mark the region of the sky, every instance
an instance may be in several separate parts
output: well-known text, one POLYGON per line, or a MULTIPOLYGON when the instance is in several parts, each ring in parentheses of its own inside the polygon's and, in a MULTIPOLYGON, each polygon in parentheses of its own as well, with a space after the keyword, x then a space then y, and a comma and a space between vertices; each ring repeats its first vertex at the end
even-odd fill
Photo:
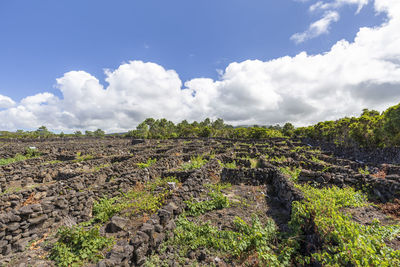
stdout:
POLYGON ((94 130, 100 128, 109 132, 132 130, 147 117, 166 118, 175 122, 185 119, 189 121, 222 118, 232 125, 253 124, 283 124, 288 121, 298 126, 359 114, 363 108, 382 110, 400 102, 400 0, 282 0, 278 1, 256 0, 84 0, 35 0, 0 0, 0 130, 33 130, 43 125, 54 131, 94 130))

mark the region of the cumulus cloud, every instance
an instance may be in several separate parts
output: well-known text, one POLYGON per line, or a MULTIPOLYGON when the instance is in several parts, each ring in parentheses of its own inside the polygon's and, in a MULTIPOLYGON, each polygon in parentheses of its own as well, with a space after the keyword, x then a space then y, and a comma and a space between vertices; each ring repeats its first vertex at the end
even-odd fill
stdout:
POLYGON ((9 108, 15 105, 15 102, 10 98, 6 96, 0 95, 0 109, 7 108, 9 108))
POLYGON ((329 11, 324 14, 324 15, 320 20, 313 22, 305 32, 293 34, 290 39, 297 43, 301 43, 306 41, 306 40, 314 38, 323 34, 327 34, 329 31, 329 27, 331 23, 336 22, 339 20, 340 16, 338 12, 334 11, 329 11))
POLYGON ((298 44, 317 37, 323 34, 329 33, 330 26, 333 22, 337 22, 340 18, 340 14, 336 10, 345 5, 357 5, 358 7, 356 13, 357 15, 364 6, 368 4, 369 0, 335 0, 333 1, 319 1, 313 4, 309 8, 310 12, 324 11, 322 18, 310 24, 308 29, 303 32, 293 34, 290 38, 293 41, 298 44))
POLYGON ((26 97, 17 104, 8 97, 0 95, 0 128, 10 130, 35 128, 44 125, 53 130, 71 131, 81 129, 93 130, 101 128, 109 132, 131 130, 146 117, 158 118, 165 117, 176 122, 183 119, 201 120, 207 117, 214 118, 220 117, 233 124, 272 124, 290 121, 298 125, 304 125, 323 120, 359 114, 364 107, 381 110, 400 102, 400 30, 400 2, 396 0, 375 0, 375 8, 377 12, 386 12, 388 19, 381 26, 372 28, 365 27, 360 29, 353 42, 338 41, 327 53, 312 55, 303 52, 293 57, 287 56, 268 61, 252 60, 230 63, 217 80, 206 78, 198 78, 183 82, 174 70, 168 70, 157 64, 133 61, 120 65, 116 70, 106 70, 106 86, 102 85, 98 79, 85 71, 73 71, 66 73, 57 80, 56 86, 64 96, 60 98, 50 93, 43 93, 26 97))

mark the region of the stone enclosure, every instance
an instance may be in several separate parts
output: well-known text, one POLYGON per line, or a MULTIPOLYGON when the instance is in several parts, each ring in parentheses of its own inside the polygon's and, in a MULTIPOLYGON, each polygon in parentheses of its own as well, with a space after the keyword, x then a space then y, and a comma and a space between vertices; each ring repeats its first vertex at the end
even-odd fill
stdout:
POLYGON ((0 166, 0 266, 57 266, 48 256, 53 244, 57 241, 56 232, 60 226, 73 226, 93 219, 93 204, 105 197, 116 197, 134 188, 160 178, 173 177, 178 181, 169 183, 168 195, 153 212, 134 212, 128 216, 123 213, 115 214, 101 225, 100 234, 114 239, 114 245, 103 252, 104 258, 96 262, 86 262, 84 266, 142 266, 155 254, 165 263, 170 266, 187 264, 229 266, 242 264, 231 257, 223 258, 203 249, 194 250, 178 260, 174 248, 170 247, 160 252, 163 243, 173 235, 177 217, 186 209, 186 201, 201 201, 207 199, 207 184, 230 183, 230 188, 221 191, 232 202, 237 204, 225 209, 210 211, 192 220, 207 221, 221 229, 229 229, 236 215, 248 221, 253 214, 258 214, 261 221, 269 218, 275 221, 280 231, 287 231, 293 202, 303 200, 302 193, 295 187, 291 178, 281 170, 288 167, 300 169, 296 180, 300 183, 310 183, 318 187, 335 185, 339 187, 351 186, 368 192, 373 200, 382 205, 400 197, 400 166, 335 157, 328 150, 322 151, 298 140, 280 139, 254 140, 200 139, 148 140, 134 140, 125 138, 34 140, 8 140, 0 142, 0 158, 8 158, 24 153, 25 147, 36 147, 41 156, 0 166), (196 168, 181 168, 196 157, 201 157, 205 162, 196 168), (153 159, 153 164, 140 165, 153 159), (226 167, 234 162, 234 167, 226 167))

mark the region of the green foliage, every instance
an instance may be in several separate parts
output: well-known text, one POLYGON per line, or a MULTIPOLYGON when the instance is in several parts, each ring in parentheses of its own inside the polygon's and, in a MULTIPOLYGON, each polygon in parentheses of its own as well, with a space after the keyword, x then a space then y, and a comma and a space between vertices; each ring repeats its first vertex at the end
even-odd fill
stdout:
POLYGON ((193 157, 191 157, 190 161, 183 164, 182 165, 179 169, 183 171, 186 171, 195 169, 199 169, 200 168, 208 162, 206 159, 204 159, 200 154, 199 156, 193 157))
POLYGON ((186 210, 186 214, 190 216, 197 216, 201 214, 203 214, 209 211, 214 210, 222 209, 230 206, 230 204, 229 199, 220 191, 225 188, 230 186, 229 184, 227 185, 221 185, 211 186, 210 191, 207 195, 211 198, 209 200, 198 202, 189 201, 185 201, 185 202, 187 206, 186 210))
POLYGON ((62 161, 58 160, 53 160, 51 161, 47 161, 41 164, 42 165, 50 165, 60 163, 62 163, 62 161))
POLYGON ((82 155, 81 152, 77 152, 76 157, 76 159, 72 161, 75 162, 81 162, 93 159, 94 157, 94 156, 89 154, 87 155, 82 155))
POLYGON ((136 165, 140 168, 142 169, 147 168, 154 164, 155 162, 156 164, 157 159, 153 159, 149 158, 145 163, 137 163, 136 165))
POLYGON ((292 137, 294 134, 295 127, 290 123, 287 123, 283 126, 282 131, 282 132, 285 136, 292 137))
POLYGON ((182 255, 186 255, 187 251, 196 249, 202 247, 215 250, 232 256, 238 259, 246 255, 250 255, 256 253, 261 265, 270 266, 282 266, 287 265, 280 261, 280 257, 276 253, 277 249, 274 244, 277 237, 277 228, 275 224, 272 220, 267 220, 263 226, 257 216, 252 216, 252 220, 250 226, 242 219, 238 217, 234 220, 234 231, 225 230, 221 230, 207 222, 203 224, 197 224, 188 220, 185 216, 180 216, 176 221, 176 225, 175 234, 171 242, 174 245, 179 247, 182 255))
POLYGON ((341 189, 337 187, 319 189, 306 185, 298 186, 303 193, 306 199, 301 202, 293 201, 292 216, 290 223, 292 229, 297 235, 301 235, 301 227, 305 224, 307 219, 313 218, 319 236, 323 238, 322 249, 311 255, 325 266, 399 266, 400 262, 400 251, 395 251, 386 245, 385 240, 390 240, 399 234, 400 230, 400 225, 388 226, 382 226, 376 221, 370 225, 362 225, 352 220, 350 215, 344 213, 343 208, 349 207, 354 208, 368 205, 366 198, 362 193, 358 192, 351 188, 345 188, 341 189))
POLYGON ((232 169, 237 169, 237 166, 235 161, 231 161, 233 162, 223 163, 220 162, 220 164, 223 168, 232 169))
POLYGON ((97 130, 93 132, 93 135, 96 137, 104 137, 105 136, 105 132, 103 130, 99 129, 98 129, 97 130))
POLYGON ((40 152, 35 148, 29 147, 25 149, 25 151, 24 155, 18 154, 11 158, 0 159, 0 166, 5 165, 11 164, 12 163, 26 160, 32 158, 38 157, 40 156, 40 152))
POLYGON ((86 230, 83 226, 76 226, 74 227, 61 227, 57 234, 58 239, 51 251, 50 255, 50 259, 55 261, 57 265, 62 267, 77 266, 83 265, 84 263, 97 261, 103 257, 101 250, 110 247, 113 243, 112 239, 101 236, 99 232, 99 225, 86 230))
POLYGON ((301 170, 300 168, 282 167, 278 169, 284 174, 289 176, 291 181, 297 182, 299 176, 301 172, 301 170))
POLYGON ((286 161, 287 159, 286 157, 282 155, 282 156, 279 157, 279 156, 270 157, 269 155, 265 155, 265 159, 270 162, 278 163, 282 163, 286 161))
POLYGON ((399 145, 400 143, 400 104, 398 104, 387 109, 383 114, 382 130, 385 135, 385 144, 388 145, 399 145))
POLYGON ((169 187, 168 182, 174 182, 178 185, 178 180, 174 177, 167 177, 162 179, 156 179, 153 181, 149 182, 144 185, 138 184, 131 190, 126 193, 123 193, 118 196, 112 198, 104 197, 94 203, 92 213, 93 211, 94 221, 105 222, 109 220, 114 215, 124 210, 129 210, 131 214, 142 212, 145 213, 153 213, 161 207, 171 192, 169 187))
POLYGON ((317 157, 315 155, 311 155, 310 161, 311 160, 313 162, 320 164, 326 165, 326 162, 322 160, 321 160, 317 157))
POLYGON ((381 114, 377 111, 365 109, 359 117, 344 118, 334 121, 328 121, 320 122, 315 125, 306 127, 301 127, 294 130, 294 135, 300 137, 306 137, 331 142, 340 145, 350 146, 357 145, 364 147, 383 147, 400 145, 400 104, 389 108, 381 114))
POLYGON ((104 197, 99 200, 100 201, 95 201, 93 206, 92 213, 94 215, 94 219, 97 221, 104 222, 108 221, 114 214, 118 213, 122 209, 121 205, 116 205, 115 202, 120 199, 117 197, 110 198, 104 197))
POLYGON ((370 173, 368 167, 369 166, 365 166, 365 168, 364 169, 360 168, 358 170, 359 173, 365 175, 369 175, 370 173))
POLYGON ((39 157, 41 154, 37 148, 33 147, 29 147, 25 149, 25 157, 30 158, 39 157))
POLYGON ((148 118, 136 127, 136 130, 132 130, 127 133, 126 136, 137 138, 162 139, 181 137, 181 138, 194 137, 223 137, 245 139, 249 138, 254 139, 278 137, 284 137, 280 127, 258 127, 258 126, 243 128, 245 127, 234 128, 230 125, 225 124, 222 119, 217 119, 213 122, 208 118, 201 122, 193 121, 195 122, 190 123, 185 120, 175 125, 174 123, 165 119, 160 119, 156 120, 152 118, 148 118))
POLYGON ((0 166, 5 165, 7 165, 15 162, 22 161, 27 159, 27 157, 24 157, 26 156, 20 154, 16 154, 14 157, 10 158, 0 159, 0 166))

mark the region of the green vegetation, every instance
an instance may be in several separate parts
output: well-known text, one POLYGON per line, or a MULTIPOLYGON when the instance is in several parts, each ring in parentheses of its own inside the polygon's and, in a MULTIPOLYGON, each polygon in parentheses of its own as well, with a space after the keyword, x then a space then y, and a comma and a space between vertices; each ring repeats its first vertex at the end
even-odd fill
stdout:
MULTIPOLYGON (((304 137, 331 142, 340 145, 350 146, 357 145, 364 147, 387 147, 400 145, 400 104, 388 108, 383 113, 373 110, 364 109, 359 117, 347 117, 333 121, 328 121, 320 122, 312 126, 295 128, 291 123, 287 123, 282 127, 278 125, 272 126, 235 127, 225 124, 222 118, 212 121, 208 118, 201 122, 195 121, 191 123, 185 120, 177 124, 164 118, 160 119, 147 118, 133 130, 129 131, 126 136, 137 138, 159 139, 197 137, 219 137, 239 139, 259 139, 279 137, 279 138, 292 137, 304 137)), ((76 131, 72 134, 56 134, 49 131, 45 126, 41 126, 35 131, 30 131, 17 130, 16 132, 0 131, 0 138, 26 138, 83 137, 82 131, 76 131)), ((105 136, 104 130, 98 129, 95 131, 85 131, 85 136, 90 137, 101 137, 105 136)))
POLYGON ((282 266, 284 258, 276 254, 277 248, 275 245, 277 237, 277 228, 275 224, 272 220, 267 220, 263 226, 257 216, 253 216, 251 224, 247 224, 244 220, 238 217, 234 221, 234 230, 221 230, 213 226, 208 222, 201 224, 197 224, 188 220, 185 216, 180 216, 176 221, 177 226, 174 232, 175 234, 172 240, 168 241, 173 245, 179 248, 181 255, 186 255, 189 250, 193 250, 201 247, 214 250, 226 256, 232 256, 237 259, 241 258, 244 255, 251 255, 256 253, 261 265, 270 266, 282 266))
POLYGON ((219 160, 218 161, 219 165, 224 168, 231 169, 237 169, 236 161, 235 161, 224 163, 219 160))
POLYGON ((130 212, 125 215, 135 214, 141 212, 144 213, 153 213, 161 207, 171 192, 168 185, 168 182, 173 182, 178 183, 177 179, 173 177, 166 177, 168 178, 159 179, 149 182, 144 185, 138 184, 131 190, 116 197, 111 198, 105 197, 94 203, 93 210, 94 221, 105 222, 114 215, 125 210, 130 212))
MULTIPOLYGON (((400 233, 400 226, 380 226, 378 220, 369 225, 362 225, 352 220, 350 215, 343 211, 344 208, 355 208, 367 205, 366 198, 362 193, 358 192, 351 188, 345 188, 341 189, 337 187, 319 189, 306 185, 298 185, 298 188, 304 193, 305 200, 301 202, 293 202, 292 218, 290 224, 295 236, 302 236, 302 226, 305 225, 307 220, 312 219, 315 223, 316 231, 323 240, 321 249, 310 256, 326 266, 400 266, 400 251, 396 251, 392 249, 385 244, 385 240, 391 240, 400 233)), ((305 258, 302 256, 306 262, 311 261, 309 257, 305 258)))
POLYGON ((365 175, 369 175, 370 173, 368 167, 369 166, 365 166, 365 168, 364 169, 360 168, 358 170, 359 173, 365 175))
POLYGON ((0 166, 3 165, 7 165, 15 162, 22 161, 27 159, 27 157, 23 156, 25 155, 18 154, 11 158, 1 159, 0 160, 0 166))
POLYGON ((91 172, 97 172, 104 168, 110 167, 112 165, 110 164, 102 164, 98 166, 94 166, 91 170, 91 172))
POLYGON ((310 160, 315 163, 325 165, 327 164, 325 161, 321 160, 317 157, 315 155, 311 155, 311 156, 310 160))
POLYGON ((335 144, 348 146, 357 145, 364 147, 387 147, 400 145, 400 104, 389 108, 385 111, 381 113, 377 111, 373 110, 364 109, 359 117, 348 117, 333 121, 320 122, 313 126, 305 127, 301 127, 294 130, 294 135, 300 137, 309 137, 314 139, 326 141, 335 143, 335 144))
POLYGON ((136 165, 140 168, 142 169, 147 168, 154 164, 155 162, 156 164, 157 159, 153 159, 149 158, 145 163, 137 163, 136 165))
POLYGON ((40 156, 40 152, 35 148, 32 148, 30 147, 25 149, 25 153, 23 155, 21 154, 17 154, 13 157, 12 158, 0 159, 0 166, 5 165, 7 165, 16 162, 23 161, 28 159, 35 158, 40 156))
POLYGON ((184 171, 192 170, 194 169, 198 169, 200 168, 208 162, 206 159, 204 159, 200 154, 199 156, 193 157, 191 157, 190 161, 182 164, 182 165, 179 169, 179 170, 184 171))
POLYGON ((282 167, 278 169, 284 174, 289 176, 291 181, 297 182, 299 176, 301 172, 301 170, 300 168, 282 167))
POLYGON ((267 161, 277 163, 282 163, 288 160, 287 159, 284 155, 283 157, 283 155, 279 157, 277 156, 271 157, 268 155, 266 155, 264 156, 267 161))
POLYGON ((10 193, 15 193, 20 191, 24 188, 20 187, 10 187, 6 188, 2 193, 1 191, 0 196, 10 193))
POLYGON ((90 160, 94 158, 94 156, 89 154, 87 155, 82 155, 81 152, 77 152, 76 157, 75 161, 74 159, 73 162, 77 162, 76 163, 85 161, 90 160))
POLYGON ((62 227, 59 229, 57 234, 58 240, 54 245, 51 251, 49 258, 55 261, 57 265, 63 267, 80 266, 88 262, 95 262, 104 257, 101 251, 112 246, 113 240, 100 235, 99 230, 100 226, 95 226, 89 229, 85 229, 81 224, 73 227, 62 227))
POLYGON ((189 201, 185 201, 187 206, 186 210, 186 214, 190 216, 197 216, 205 213, 212 210, 222 209, 230 206, 229 199, 220 191, 231 186, 230 184, 218 184, 210 187, 210 191, 207 195, 211 198, 209 200, 198 202, 189 201))
POLYGON ((138 125, 135 130, 132 130, 128 132, 127 136, 138 138, 160 139, 164 139, 180 137, 186 138, 187 137, 221 137, 247 139, 255 139, 277 137, 284 137, 283 133, 280 130, 273 127, 262 127, 256 126, 247 128, 243 127, 235 128, 229 125, 226 125, 222 119, 217 119, 213 122, 208 118, 201 122, 194 121, 193 123, 190 123, 185 120, 175 125, 174 123, 164 118, 156 120, 152 118, 148 118, 138 125))
POLYGON ((245 156, 247 157, 241 157, 238 159, 248 160, 250 163, 250 168, 256 168, 260 167, 260 163, 259 159, 255 158, 251 158, 250 156, 245 156))

